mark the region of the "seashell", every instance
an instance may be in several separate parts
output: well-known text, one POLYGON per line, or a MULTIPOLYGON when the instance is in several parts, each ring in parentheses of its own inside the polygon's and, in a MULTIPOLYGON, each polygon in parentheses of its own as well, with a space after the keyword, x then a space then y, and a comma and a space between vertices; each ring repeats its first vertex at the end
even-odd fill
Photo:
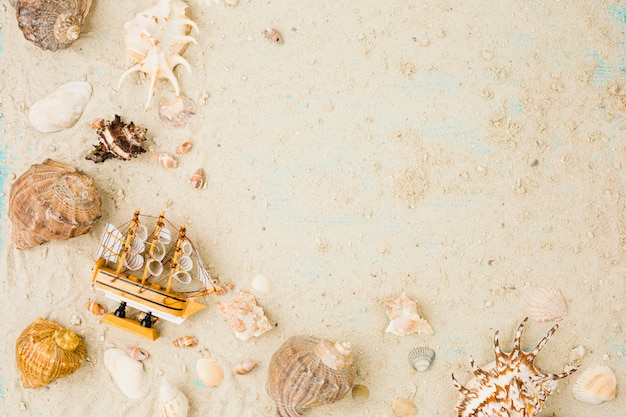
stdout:
POLYGON ((104 362, 105 366, 110 373, 113 379, 123 394, 132 399, 140 399, 146 396, 150 388, 150 384, 148 376, 144 369, 143 364, 139 361, 135 360, 123 350, 118 348, 109 348, 104 353, 104 362))
POLYGON ((202 358, 196 362, 196 373, 198 377, 203 383, 206 387, 214 387, 219 386, 222 382, 224 378, 224 370, 215 359, 202 358))
POLYGON ((86 310, 95 315, 100 315, 105 314, 108 310, 106 306, 92 301, 87 301, 86 303, 85 301, 85 306, 86 310))
POLYGON ((370 394, 369 389, 366 385, 355 384, 352 389, 352 397, 355 399, 368 399, 370 394))
POLYGON ((252 280, 251 287, 256 290, 262 293, 269 293, 271 290, 271 283, 269 279, 264 275, 256 275, 252 280))
POLYGON ((403 292, 399 298, 385 301, 386 310, 390 321, 385 331, 400 336, 408 335, 414 332, 428 334, 433 334, 433 329, 427 321, 419 316, 416 303, 412 300, 407 298, 403 292))
POLYGON ((10 190, 9 203, 9 217, 13 223, 12 240, 17 249, 26 249, 50 240, 63 240, 87 233, 95 222, 101 217, 101 200, 97 193, 95 182, 92 178, 77 171, 72 167, 47 158, 40 164, 34 164, 14 182, 10 190))
POLYGON ((133 359, 137 361, 143 361, 149 358, 149 353, 146 351, 140 348, 136 347, 130 347, 126 349, 126 353, 133 359))
POLYGON ((532 318, 538 322, 555 321, 560 321, 567 313, 567 308, 566 303, 561 291, 556 288, 550 288, 544 287, 536 290, 528 304, 529 313, 532 318))
POLYGON ((190 336, 182 336, 172 341, 172 345, 178 347, 193 347, 197 345, 198 341, 196 337, 190 336))
POLYGON ((410 417, 414 416, 417 412, 417 407, 411 399, 400 397, 398 397, 393 400, 391 405, 394 415, 398 417, 410 417))
POLYGON ((85 347, 83 342, 76 333, 53 322, 40 317, 24 329, 16 341, 16 355, 17 365, 21 375, 22 385, 26 388, 32 388, 44 386, 56 379, 70 375, 77 371, 81 365, 85 356, 85 347))
POLYGON ((276 29, 272 28, 265 28, 263 32, 263 35, 275 43, 282 45, 284 43, 283 39, 281 35, 276 29))
POLYGON ((272 326, 264 313, 263 309, 257 305, 254 295, 241 291, 234 298, 227 302, 217 301, 217 306, 222 313, 226 316, 234 332, 236 337, 242 340, 246 340, 252 337, 257 337, 272 329, 272 326))
POLYGON ((189 402, 187 398, 180 390, 175 387, 167 380, 163 378, 159 390, 159 403, 158 412, 159 417, 186 417, 189 413, 189 402))
POLYGON ((69 82, 60 86, 53 92, 47 96, 35 102, 32 106, 29 112, 29 121, 34 128, 41 132, 54 132, 74 126, 82 114, 91 96, 92 88, 90 84, 86 82, 69 82))
POLYGON ((617 384, 616 377, 612 369, 607 366, 601 365, 596 365, 588 368, 578 377, 573 386, 573 393, 575 398, 579 401, 589 404, 599 404, 612 399, 616 396, 617 390, 617 384))
POLYGON ((145 142, 147 129, 136 125, 132 121, 128 124, 122 122, 119 115, 116 114, 113 121, 104 121, 102 118, 91 124, 97 127, 97 133, 100 137, 98 145, 94 145, 94 150, 85 158, 96 163, 102 162, 109 158, 116 158, 124 160, 129 160, 146 151, 143 147, 143 143, 145 142))
POLYGON ((422 346, 423 347, 416 347, 410 351, 408 357, 409 361, 414 368, 419 372, 423 372, 427 370, 434 359, 435 355, 435 351, 431 348, 422 346))
POLYGON ((171 100, 160 99, 158 106, 158 111, 159 119, 165 127, 172 129, 184 128, 191 117, 197 113, 198 107, 194 101, 183 95, 179 95, 171 100))
POLYGON ((184 142, 176 148, 176 154, 184 154, 188 153, 191 149, 193 147, 192 142, 187 141, 185 142, 184 142))
POLYGON ((152 154, 152 158, 154 159, 162 166, 169 169, 172 169, 177 167, 177 162, 175 158, 171 155, 163 152, 156 152, 152 154))
POLYGON ((18 24, 25 38, 44 50, 56 51, 67 47, 78 38, 86 17, 89 12, 92 0, 12 0, 11 4, 15 7, 18 24))
POLYGON ((275 404, 277 416, 286 417, 301 417, 307 409, 334 403, 344 398, 352 389, 356 375, 356 371, 352 365, 351 345, 347 342, 339 343, 315 339, 310 337, 294 336, 287 340, 272 356, 268 369, 268 377, 266 389, 269 396, 275 404), (324 356, 320 357, 320 351, 324 356))
POLYGON ((191 73, 191 68, 189 64, 181 55, 190 42, 196 43, 195 39, 188 35, 192 28, 198 31, 196 24, 185 15, 186 2, 178 0, 160 0, 157 4, 137 14, 135 18, 125 23, 124 27, 127 32, 125 39, 126 71, 122 74, 118 86, 120 88, 124 80, 128 75, 137 71, 147 73, 151 79, 146 107, 150 104, 156 82, 159 78, 165 78, 173 84, 176 96, 180 95, 179 85, 173 70, 178 64, 183 64, 191 73))
POLYGON ((250 372, 257 364, 257 362, 252 360, 247 360, 239 363, 233 368, 233 372, 236 374, 240 375, 244 375, 250 372))
POLYGON ((205 183, 205 173, 203 169, 199 167, 190 178, 188 182, 191 184, 192 188, 197 189, 199 189, 203 187, 205 183))

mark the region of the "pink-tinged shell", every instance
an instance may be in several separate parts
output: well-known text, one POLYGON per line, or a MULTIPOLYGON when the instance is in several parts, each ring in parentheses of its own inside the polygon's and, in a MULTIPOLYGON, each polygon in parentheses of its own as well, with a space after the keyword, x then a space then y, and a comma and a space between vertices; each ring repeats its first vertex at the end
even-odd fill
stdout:
POLYGON ((617 382, 615 374, 612 369, 607 366, 601 365, 594 365, 583 372, 574 383, 573 390, 574 397, 579 401, 589 404, 599 404, 612 399, 616 396, 617 390, 617 382))
POLYGON ((146 351, 140 348, 136 347, 130 347, 126 349, 127 354, 132 358, 137 361, 143 361, 149 358, 149 353, 146 351))
POLYGON ((200 189, 204 186, 205 182, 205 174, 204 169, 200 168, 198 168, 190 178, 189 180, 189 184, 195 189, 200 189))
POLYGON ((283 39, 281 35, 276 29, 272 28, 265 28, 263 32, 263 35, 274 43, 282 45, 284 43, 283 39))
POLYGON ((177 162, 175 158, 171 155, 167 153, 161 152, 156 152, 152 154, 152 158, 154 159, 162 166, 169 169, 172 169, 177 167, 177 162))
POLYGON ((500 416, 503 409, 507 410, 511 416, 519 416, 534 417, 538 415, 547 399, 556 389, 558 381, 575 372, 579 368, 574 368, 566 372, 555 374, 544 374, 535 368, 534 361, 537 355, 557 330, 558 325, 553 326, 542 340, 529 353, 521 349, 521 336, 528 318, 525 318, 516 331, 512 350, 509 354, 501 351, 498 338, 499 332, 495 332, 494 341, 495 362, 480 369, 470 357, 470 365, 475 376, 463 386, 452 376, 454 386, 459 390, 460 396, 456 406, 459 417, 491 416, 500 416))
POLYGON ((528 303, 528 308, 530 316, 537 322, 556 321, 560 321, 567 313, 567 306, 561 291, 556 288, 551 288, 543 287, 536 290, 528 303))
POLYGON ((233 368, 233 372, 238 375, 244 375, 250 372, 257 364, 257 362, 252 360, 247 360, 239 363, 233 368))
POLYGON ((86 310, 95 315, 100 315, 105 314, 108 310, 106 306, 92 301, 87 301, 86 303, 85 301, 85 306, 86 310))
POLYGON ((198 107, 194 101, 183 95, 180 95, 171 100, 160 99, 158 107, 158 112, 159 118, 163 125, 171 129, 177 129, 184 128, 191 117, 196 114, 198 107))
POLYGON ((193 146, 192 142, 188 141, 184 142, 175 149, 176 154, 185 154, 189 152, 192 148, 193 146))
POLYGON ((407 298, 403 292, 398 298, 385 301, 386 311, 390 321, 385 331, 400 336, 404 336, 416 332, 426 334, 434 334, 433 330, 429 323, 418 314, 417 309, 417 304, 412 300, 407 298))
POLYGON ((252 337, 257 337, 273 328, 269 321, 265 315, 263 309, 257 305, 256 300, 252 294, 241 291, 232 299, 226 302, 218 301, 217 306, 222 313, 226 316, 234 332, 236 337, 242 340, 246 340, 252 337))
POLYGON ((182 336, 172 341, 173 346, 180 347, 193 347, 197 345, 198 341, 196 337, 190 336, 182 336))

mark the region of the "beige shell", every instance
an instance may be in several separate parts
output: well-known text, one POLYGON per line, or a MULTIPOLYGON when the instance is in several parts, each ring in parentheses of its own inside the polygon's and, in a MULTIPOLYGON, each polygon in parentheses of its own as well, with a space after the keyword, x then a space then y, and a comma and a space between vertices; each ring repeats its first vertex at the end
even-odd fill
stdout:
POLYGON ((263 32, 263 35, 268 39, 275 43, 280 44, 282 45, 284 42, 282 36, 276 29, 272 28, 265 28, 263 32))
POLYGON ((44 133, 57 131, 74 126, 81 116, 92 94, 92 88, 89 83, 80 81, 64 83, 51 93, 35 102, 31 107, 29 113, 29 123, 37 130, 44 133))
POLYGON ((528 308, 530 316, 537 322, 556 321, 560 321, 567 313, 567 306, 561 291, 557 288, 542 287, 536 290, 528 303, 528 308))
POLYGON ((403 292, 398 298, 385 301, 386 311, 390 321, 385 331, 396 335, 403 336, 416 332, 426 334, 433 334, 433 330, 429 323, 418 314, 417 309, 417 304, 412 300, 407 298, 403 292))
POLYGON ((197 361, 196 366, 196 373, 198 377, 203 383, 206 387, 215 387, 221 384, 224 378, 224 371, 220 364, 214 359, 206 358, 202 358, 197 361))
POLYGON ((265 315, 263 309, 257 305, 256 300, 252 294, 240 291, 234 298, 226 302, 218 301, 217 306, 219 309, 227 318, 234 332, 236 337, 242 340, 246 340, 252 337, 257 337, 273 328, 269 321, 265 315))
POLYGON ((595 365, 585 370, 576 380, 573 386, 573 393, 575 398, 579 401, 589 404, 599 404, 612 399, 616 396, 617 390, 617 382, 616 377, 612 369, 607 366, 601 365, 595 365))
POLYGON ((12 0, 11 4, 15 7, 18 24, 25 38, 44 50, 54 51, 68 47, 71 43, 77 39, 81 31, 86 17, 90 9, 92 0, 12 0))
POLYGON ((137 361, 143 361, 149 358, 149 353, 146 351, 138 347, 130 347, 126 349, 126 353, 133 359, 137 361))
POLYGON ((27 388, 41 387, 56 379, 67 376, 75 372, 81 365, 85 356, 85 345, 76 333, 44 318, 39 318, 24 329, 18 338, 16 344, 16 355, 17 365, 20 372, 23 386, 27 388))
POLYGON ((158 406, 159 417, 187 417, 190 408, 188 399, 179 389, 174 386, 167 380, 163 378, 159 390, 159 408, 158 406))
POLYGON ((269 396, 275 404, 277 417, 301 417, 307 409, 333 403, 344 398, 352 389, 356 375, 352 362, 349 343, 338 343, 323 341, 310 337, 294 336, 287 340, 273 355, 270 362, 266 389, 269 396), (343 359, 335 362, 335 366, 339 363, 343 364, 343 368, 335 369, 331 368, 318 356, 317 351, 327 351, 328 346, 340 345, 343 352, 343 359), (319 343, 323 343, 324 347, 318 347, 319 343))
POLYGON ((178 154, 185 154, 189 152, 193 146, 192 142, 188 141, 186 141, 177 147, 176 148, 175 153, 178 154))
POLYGON ((106 313, 108 308, 104 305, 96 302, 91 301, 87 301, 86 303, 85 301, 85 306, 86 310, 95 315, 101 315, 106 313))
POLYGON ((352 397, 355 399, 368 399, 370 394, 369 389, 366 385, 355 384, 352 389, 352 397))
POLYGON ((257 364, 257 362, 252 360, 246 360, 240 362, 233 368, 233 372, 238 375, 244 375, 249 373, 257 364))
POLYGON ((152 158, 156 160, 161 166, 165 168, 172 169, 177 167, 177 162, 175 158, 171 155, 167 153, 163 152, 156 152, 152 154, 152 158))
POLYGON ((109 348, 104 353, 104 364, 122 393, 131 399, 140 399, 146 396, 150 388, 150 384, 148 376, 141 361, 137 361, 129 356, 124 350, 117 348, 109 348))
POLYGON ((434 359, 435 355, 435 351, 429 347, 421 346, 413 349, 409 352, 408 358, 411 365, 419 372, 423 372, 427 370, 434 359))
POLYGON ((158 115, 160 120, 163 125, 171 129, 177 129, 184 128, 191 117, 197 113, 198 107, 194 101, 183 95, 177 95, 173 100, 160 99, 158 106, 158 115))
POLYGON ((42 164, 34 164, 12 184, 9 199, 9 217, 13 222, 12 240, 17 249, 26 249, 50 240, 63 240, 86 233, 101 216, 101 200, 97 193, 95 182, 91 177, 78 172, 72 167, 47 158, 42 164))
POLYGON ((190 336, 182 336, 172 341, 172 345, 178 347, 193 347, 197 345, 198 341, 196 337, 190 336))
POLYGON ((188 181, 192 188, 197 189, 202 189, 205 184, 205 172, 203 168, 198 168, 192 175, 188 181))
POLYGON ((392 405, 392 410, 395 416, 400 417, 410 417, 414 416, 417 412, 417 408, 414 402, 410 398, 396 397, 392 402, 391 407, 392 405))

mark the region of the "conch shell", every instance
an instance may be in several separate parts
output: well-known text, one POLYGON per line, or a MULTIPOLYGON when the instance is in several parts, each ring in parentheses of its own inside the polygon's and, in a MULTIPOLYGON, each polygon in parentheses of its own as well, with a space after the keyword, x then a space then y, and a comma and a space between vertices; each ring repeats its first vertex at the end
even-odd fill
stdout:
POLYGON ((25 328, 18 338, 16 344, 16 355, 17 365, 22 377, 22 383, 25 388, 41 387, 56 379, 70 375, 76 371, 81 365, 85 356, 85 348, 83 343, 76 333, 44 318, 40 318, 25 328))
POLYGON ((217 306, 222 313, 227 317, 230 324, 234 331, 236 337, 242 340, 246 340, 252 337, 257 337, 272 329, 272 326, 264 313, 263 309, 257 305, 254 296, 241 290, 238 295, 228 302, 218 302, 217 306))
POLYGON ((287 340, 273 355, 270 362, 266 389, 269 396, 275 404, 277 417, 301 417, 307 409, 333 403, 342 399, 351 391, 356 375, 356 371, 352 364, 351 345, 347 342, 339 343, 307 337, 295 336, 287 340))
POLYGON ((133 359, 128 353, 121 349, 117 348, 109 348, 104 353, 104 363, 109 372, 123 394, 132 399, 141 399, 147 394, 150 387, 148 376, 144 369, 142 362, 133 359))
POLYGON ((143 147, 146 137, 147 129, 143 127, 135 125, 132 121, 128 124, 122 121, 120 115, 115 115, 114 120, 110 121, 100 119, 91 124, 96 130, 100 138, 98 145, 94 145, 94 150, 85 158, 96 163, 102 162, 109 158, 116 158, 124 160, 129 160, 146 151, 143 147))
POLYGON ((83 24, 91 6, 92 0, 10 0, 11 4, 15 7, 18 24, 25 38, 44 50, 54 51, 68 47, 71 43, 77 39, 82 29, 83 24))
POLYGON ((427 334, 433 334, 433 330, 429 323, 418 314, 416 304, 412 299, 407 298, 403 292, 399 298, 385 301, 386 310, 389 317, 390 321, 385 331, 401 336, 407 335, 415 332, 427 334))
POLYGON ((97 193, 93 178, 78 172, 72 167, 47 158, 42 164, 33 164, 12 186, 9 198, 9 217, 13 222, 12 240, 17 249, 26 249, 50 240, 63 240, 86 233, 101 216, 101 200, 97 193))
POLYGON ((186 417, 189 413, 189 402, 186 396, 178 389, 167 380, 163 378, 159 390, 159 410, 158 408, 159 417, 186 417))

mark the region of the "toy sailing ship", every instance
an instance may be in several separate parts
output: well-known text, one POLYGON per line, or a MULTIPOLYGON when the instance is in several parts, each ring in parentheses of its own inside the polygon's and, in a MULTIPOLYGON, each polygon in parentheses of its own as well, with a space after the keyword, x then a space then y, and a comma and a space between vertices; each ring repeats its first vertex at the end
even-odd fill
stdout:
POLYGON ((199 299, 220 289, 206 271, 192 243, 186 235, 186 229, 184 225, 180 227, 176 240, 172 243, 172 234, 166 223, 173 226, 164 216, 163 211, 158 218, 154 230, 149 235, 148 228, 140 220, 140 216, 154 220, 154 216, 141 215, 137 209, 132 219, 121 231, 111 224, 107 225, 100 242, 92 277, 93 286, 104 292, 106 296, 120 303, 116 311, 105 316, 101 321, 152 340, 158 339, 158 332, 152 325, 155 317, 179 324, 192 315, 207 307, 199 299), (126 317, 126 307, 135 308, 145 313, 141 321, 126 317), (191 274, 194 264, 195 257, 195 268, 200 286, 194 289, 185 290, 193 282, 191 274))

